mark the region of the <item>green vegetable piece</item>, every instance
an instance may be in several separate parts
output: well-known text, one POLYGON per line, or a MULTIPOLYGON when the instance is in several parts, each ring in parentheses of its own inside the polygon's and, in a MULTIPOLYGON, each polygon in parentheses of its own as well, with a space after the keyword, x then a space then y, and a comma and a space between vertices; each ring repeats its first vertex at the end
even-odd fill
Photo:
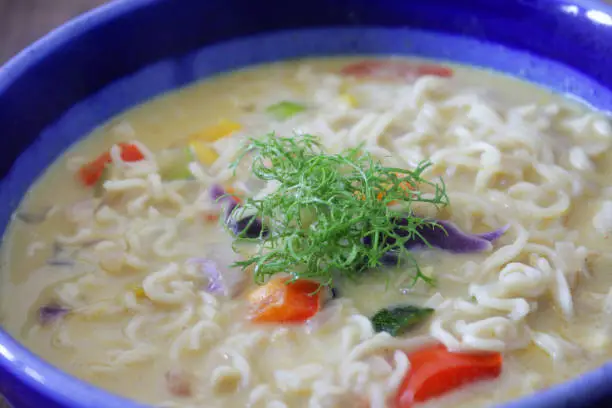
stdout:
POLYGON ((417 306, 408 305, 391 308, 385 308, 376 313, 371 319, 374 328, 376 332, 380 332, 384 331, 394 336, 399 336, 427 318, 433 313, 434 309, 417 307, 417 306))
POLYGON ((267 107, 266 112, 270 114, 277 120, 282 121, 287 119, 297 114, 306 110, 306 106, 295 102, 287 101, 282 101, 267 107))
POLYGON ((99 198, 103 196, 104 194, 104 189, 103 185, 105 181, 109 179, 111 171, 110 166, 111 168, 111 164, 107 164, 104 168, 100 176, 96 182, 93 187, 93 193, 95 198, 99 198))
POLYGON ((167 180, 184 180, 192 178, 192 175, 189 169, 189 163, 195 160, 192 152, 189 147, 179 147, 181 148, 176 148, 164 150, 158 153, 157 161, 159 166, 162 179, 167 180))

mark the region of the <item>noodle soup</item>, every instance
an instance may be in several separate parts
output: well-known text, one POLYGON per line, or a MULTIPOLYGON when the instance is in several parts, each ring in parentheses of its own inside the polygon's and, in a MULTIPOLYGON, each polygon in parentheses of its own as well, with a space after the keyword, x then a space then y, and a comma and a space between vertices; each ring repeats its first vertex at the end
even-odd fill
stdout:
POLYGON ((256 67, 213 78, 153 100, 110 121, 74 147, 49 168, 25 198, 3 240, 1 325, 35 353, 66 371, 117 394, 160 407, 483 407, 517 398, 597 367, 612 355, 610 318, 612 303, 608 236, 612 230, 612 191, 608 185, 612 131, 607 117, 563 97, 494 73, 415 60, 338 58, 303 60, 256 67))

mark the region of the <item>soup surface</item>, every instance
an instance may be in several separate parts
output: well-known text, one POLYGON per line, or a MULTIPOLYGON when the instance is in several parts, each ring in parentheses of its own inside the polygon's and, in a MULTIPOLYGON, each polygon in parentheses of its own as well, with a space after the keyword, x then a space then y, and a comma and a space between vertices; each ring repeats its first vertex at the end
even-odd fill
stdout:
POLYGON ((2 248, 1 320, 3 327, 37 354, 72 374, 115 393, 162 407, 486 407, 556 384, 602 364, 612 356, 612 305, 609 240, 612 229, 611 148, 612 130, 607 117, 567 99, 504 76, 461 66, 444 67, 421 61, 394 59, 370 60, 339 58, 296 61, 257 67, 216 77, 148 102, 110 121, 71 149, 47 171, 28 193, 5 235, 2 248), (322 146, 313 148, 305 134, 315 136, 322 146), (246 146, 254 147, 232 168, 246 146), (466 360, 452 368, 451 360, 457 356, 466 360), (283 282, 284 277, 301 278, 294 283, 283 282))

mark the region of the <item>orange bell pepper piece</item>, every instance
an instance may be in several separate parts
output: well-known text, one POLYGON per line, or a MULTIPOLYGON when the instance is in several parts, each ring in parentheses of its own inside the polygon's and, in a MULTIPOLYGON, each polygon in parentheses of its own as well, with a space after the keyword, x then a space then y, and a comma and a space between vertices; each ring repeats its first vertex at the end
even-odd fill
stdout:
POLYGON ((346 66, 341 69, 341 74, 363 79, 372 78, 384 80, 404 80, 415 79, 422 76, 429 75, 448 78, 453 75, 452 69, 440 65, 415 63, 407 61, 381 60, 365 60, 359 62, 353 63, 346 66))
POLYGON ((253 290, 248 296, 251 306, 251 321, 259 323, 299 323, 304 322, 316 314, 320 308, 320 300, 319 283, 308 280, 301 280, 291 281, 290 278, 273 278, 268 283, 253 290))
MULTIPOLYGON (((95 185, 102 175, 107 164, 112 162, 110 152, 107 151, 103 153, 94 160, 82 166, 79 170, 78 174, 81 181, 84 185, 89 186, 95 185)), ((120 143, 119 146, 121 150, 121 156, 124 161, 129 162, 136 162, 144 159, 144 156, 136 145, 125 143, 120 143)))
POLYGON ((414 403, 423 402, 454 390, 464 385, 483 380, 497 378, 501 373, 503 360, 501 353, 456 353, 448 351, 444 345, 435 345, 407 354, 411 367, 400 386, 395 399, 395 408, 412 408, 414 403))

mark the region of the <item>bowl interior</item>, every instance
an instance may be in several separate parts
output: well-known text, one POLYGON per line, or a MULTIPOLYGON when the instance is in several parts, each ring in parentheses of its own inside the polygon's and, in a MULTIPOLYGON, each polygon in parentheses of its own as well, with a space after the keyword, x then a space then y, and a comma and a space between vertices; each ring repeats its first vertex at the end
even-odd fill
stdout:
MULTIPOLYGON (((541 1, 546 7, 521 5, 518 1, 500 1, 501 8, 485 7, 485 1, 466 1, 460 6, 452 1, 407 2, 387 0, 377 2, 344 0, 333 4, 317 0, 305 6, 301 17, 284 2, 274 1, 276 9, 262 7, 269 15, 245 1, 234 1, 249 17, 230 17, 222 1, 184 1, 182 7, 169 1, 133 0, 111 5, 73 23, 27 51, 0 71, 0 129, 8 129, 2 141, 4 163, 1 172, 0 196, 8 198, 0 208, 0 230, 4 231, 14 210, 29 187, 65 149, 112 116, 156 96, 214 74, 254 64, 310 56, 365 54, 389 54, 418 56, 494 69, 578 98, 599 109, 612 110, 612 70, 603 69, 612 65, 612 17, 608 26, 603 15, 593 14, 594 6, 587 2, 541 1), (168 37, 154 45, 144 34, 168 29, 168 37), (195 19, 213 12, 218 15, 205 30, 195 19), (241 28, 227 31, 223 26, 230 23, 241 28), (95 52, 82 46, 94 44, 99 47, 95 52), (285 12, 293 18, 275 20, 285 12), (594 32, 601 36, 596 40, 588 39, 594 32), (142 34, 131 27, 144 27, 142 34), (120 35, 124 44, 117 50, 120 35), (572 43, 570 33, 579 39, 572 43), (258 32, 283 29, 272 33, 258 32), (110 58, 117 52, 120 58, 110 58)), ((44 396, 52 395, 59 405, 78 407, 116 407, 137 406, 120 398, 115 398, 60 373, 20 346, 4 332, 0 331, 0 379, 18 376, 20 383, 44 396)), ((612 367, 606 366, 574 381, 508 405, 526 407, 579 407, 604 396, 612 380, 612 367)))

